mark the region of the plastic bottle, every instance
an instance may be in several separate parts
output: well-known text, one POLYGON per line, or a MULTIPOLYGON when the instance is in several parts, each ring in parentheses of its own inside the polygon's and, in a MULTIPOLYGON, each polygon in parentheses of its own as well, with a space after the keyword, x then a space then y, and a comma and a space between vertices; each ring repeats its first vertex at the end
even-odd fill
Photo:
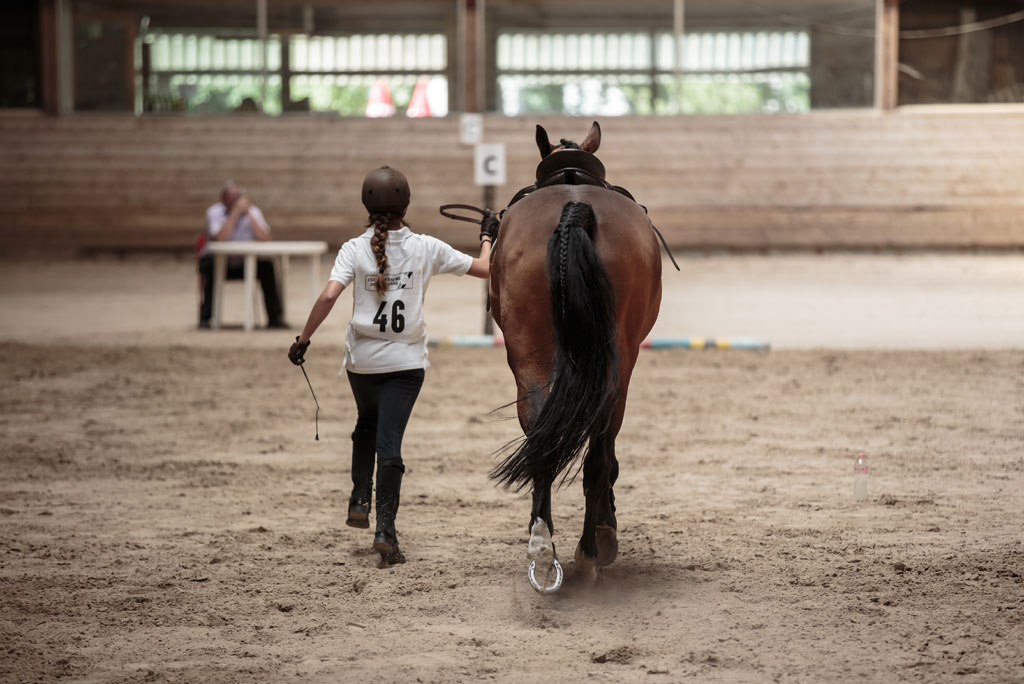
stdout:
POLYGON ((866 456, 862 453, 858 453, 854 468, 854 501, 866 501, 868 497, 867 492, 868 478, 869 470, 866 456))

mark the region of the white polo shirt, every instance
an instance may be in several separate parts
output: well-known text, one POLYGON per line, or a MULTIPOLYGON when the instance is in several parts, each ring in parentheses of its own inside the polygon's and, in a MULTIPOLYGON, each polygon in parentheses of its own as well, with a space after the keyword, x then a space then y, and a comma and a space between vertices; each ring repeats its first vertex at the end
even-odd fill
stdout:
MULTIPOLYGON (((209 207, 206 212, 207 232, 211 240, 220 232, 227 220, 230 213, 225 204, 221 202, 209 207)), ((255 240, 255 235, 249 214, 245 213, 239 217, 228 241, 250 241, 255 240)), ((258 219, 266 230, 270 233, 270 227, 260 209, 254 205, 250 209, 251 213, 258 219)), ((233 255, 227 259, 228 266, 232 268, 241 267, 243 263, 243 256, 233 255)), ((205 245, 200 255, 204 255, 207 253, 205 245)))
POLYGON ((431 236, 413 233, 406 225, 400 229, 389 231, 386 249, 388 268, 385 273, 387 289, 383 297, 377 294, 375 286, 378 268, 370 243, 374 231, 371 226, 363 234, 344 243, 338 253, 330 278, 348 288, 353 283, 353 314, 346 333, 345 369, 358 373, 374 374, 429 367, 427 347, 427 331, 423 316, 424 297, 430 278, 438 274, 465 275, 474 259, 431 236))
MULTIPOLYGON (((230 213, 226 206, 222 203, 218 203, 209 207, 206 212, 208 234, 211 238, 218 234, 226 222, 230 213)), ((240 215, 229 239, 233 241, 250 241, 255 239, 252 223, 248 213, 240 215)), ((252 213, 261 223, 269 233, 269 225, 259 208, 254 205, 249 209, 252 213)))

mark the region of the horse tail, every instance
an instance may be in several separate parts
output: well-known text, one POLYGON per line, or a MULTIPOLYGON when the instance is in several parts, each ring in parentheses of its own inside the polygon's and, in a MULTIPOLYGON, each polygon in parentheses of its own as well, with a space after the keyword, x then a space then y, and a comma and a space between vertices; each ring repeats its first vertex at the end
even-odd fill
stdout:
MULTIPOLYGON (((519 446, 492 472, 491 476, 506 486, 522 487, 534 482, 551 485, 564 470, 578 460, 587 443, 606 432, 610 424, 618 387, 618 357, 614 288, 592 240, 596 219, 590 203, 568 202, 548 243, 547 264, 556 347, 553 369, 546 386, 535 391, 549 390, 519 446)), ((571 479, 567 473, 562 480, 571 479)))

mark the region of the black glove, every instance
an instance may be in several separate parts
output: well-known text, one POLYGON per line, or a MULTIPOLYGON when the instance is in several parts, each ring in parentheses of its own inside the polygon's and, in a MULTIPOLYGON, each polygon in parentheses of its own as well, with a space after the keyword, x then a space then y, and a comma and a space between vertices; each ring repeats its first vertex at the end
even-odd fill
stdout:
POLYGON ((288 358, 294 365, 298 366, 304 363, 304 355, 310 344, 309 340, 303 343, 299 341, 299 336, 296 336, 296 340, 291 346, 288 353, 288 358))
POLYGON ((497 238, 500 224, 500 220, 494 211, 485 208, 483 217, 481 224, 480 241, 483 242, 488 236, 493 243, 497 238))

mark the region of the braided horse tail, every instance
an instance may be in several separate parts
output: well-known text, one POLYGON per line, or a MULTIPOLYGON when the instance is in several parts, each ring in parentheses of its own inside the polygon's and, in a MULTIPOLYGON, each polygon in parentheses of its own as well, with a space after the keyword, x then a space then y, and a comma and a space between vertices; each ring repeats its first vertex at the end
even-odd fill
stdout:
POLYGON ((603 434, 608 428, 618 389, 615 299, 613 286, 592 240, 596 219, 590 203, 569 201, 563 208, 560 220, 548 242, 547 264, 556 347, 553 369, 546 386, 548 393, 539 410, 535 413, 523 440, 491 474, 505 486, 549 485, 580 456, 588 442, 603 434))

